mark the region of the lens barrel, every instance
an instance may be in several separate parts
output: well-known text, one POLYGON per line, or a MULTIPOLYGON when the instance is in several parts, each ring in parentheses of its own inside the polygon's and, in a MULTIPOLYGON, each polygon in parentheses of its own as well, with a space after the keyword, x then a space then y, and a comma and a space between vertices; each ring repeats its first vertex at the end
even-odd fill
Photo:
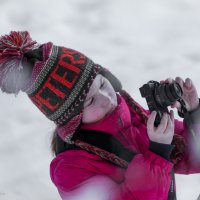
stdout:
POLYGON ((172 84, 167 83, 163 83, 156 87, 155 88, 155 99, 158 104, 162 107, 166 107, 173 104, 174 103, 179 99, 181 98, 183 93, 181 88, 179 84, 177 83, 170 83, 172 84))

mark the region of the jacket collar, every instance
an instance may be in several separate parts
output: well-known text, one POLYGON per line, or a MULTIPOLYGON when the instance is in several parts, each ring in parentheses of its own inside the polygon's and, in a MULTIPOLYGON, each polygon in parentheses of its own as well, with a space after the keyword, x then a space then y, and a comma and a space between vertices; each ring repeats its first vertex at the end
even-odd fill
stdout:
POLYGON ((81 125, 81 129, 84 129, 101 131, 109 133, 115 136, 119 131, 131 125, 131 117, 129 109, 125 101, 122 96, 119 95, 117 96, 118 100, 118 105, 114 111, 105 117, 101 120, 97 122, 89 124, 83 124, 81 125))

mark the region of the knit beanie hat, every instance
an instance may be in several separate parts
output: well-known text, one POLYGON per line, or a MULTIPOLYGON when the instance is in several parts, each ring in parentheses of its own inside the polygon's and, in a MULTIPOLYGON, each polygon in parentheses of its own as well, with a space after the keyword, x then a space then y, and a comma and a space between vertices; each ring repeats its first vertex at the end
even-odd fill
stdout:
MULTIPOLYGON (((69 134, 73 134, 81 123, 82 118, 83 104, 90 87, 97 74, 101 74, 109 80, 116 92, 120 91, 122 86, 120 82, 111 72, 97 64, 83 54, 75 50, 60 46, 57 46, 50 42, 40 45, 35 41, 33 41, 27 31, 21 31, 17 32, 13 31, 8 35, 0 36, 0 87, 3 92, 17 94, 21 91, 25 92, 31 100, 47 118, 53 121, 58 127, 65 128, 65 133, 69 134)), ((61 134, 60 137, 66 141, 66 134, 61 134)))

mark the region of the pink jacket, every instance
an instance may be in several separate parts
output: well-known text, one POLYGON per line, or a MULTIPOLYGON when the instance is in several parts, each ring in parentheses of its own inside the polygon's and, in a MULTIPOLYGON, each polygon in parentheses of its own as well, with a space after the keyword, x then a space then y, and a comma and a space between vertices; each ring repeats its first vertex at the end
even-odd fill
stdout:
MULTIPOLYGON (((139 115, 134 114, 129 108, 123 98, 121 97, 120 103, 114 112, 97 123, 88 125, 82 125, 82 129, 98 130, 110 133, 126 147, 138 153, 137 154, 130 163, 127 169, 123 169, 113 164, 102 159, 97 155, 89 153, 84 150, 69 150, 60 154, 51 162, 50 169, 51 178, 58 190, 63 200, 67 199, 72 200, 145 200, 167 200, 171 179, 170 173, 173 167, 173 163, 150 151, 149 148, 149 139, 147 133, 146 126, 141 120, 139 115)), ((187 174, 200 172, 200 168, 187 150, 182 159, 174 167, 175 173, 187 174)), ((184 123, 176 120, 175 123, 175 133, 183 136, 187 140, 188 134, 184 123)))

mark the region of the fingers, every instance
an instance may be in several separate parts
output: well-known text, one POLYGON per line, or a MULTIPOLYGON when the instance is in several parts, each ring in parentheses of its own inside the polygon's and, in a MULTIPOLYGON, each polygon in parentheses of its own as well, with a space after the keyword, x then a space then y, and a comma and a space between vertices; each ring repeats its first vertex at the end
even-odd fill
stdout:
POLYGON ((175 80, 174 79, 170 77, 170 78, 165 79, 167 80, 161 80, 160 83, 173 83, 175 80))
POLYGON ((185 83, 185 87, 189 89, 192 87, 192 80, 188 78, 186 78, 185 83))
POLYGON ((174 121, 174 114, 173 110, 170 110, 170 118, 173 123, 174 121))
POLYGON ((157 132, 164 132, 166 128, 168 121, 168 114, 166 113, 164 113, 161 120, 159 125, 157 129, 157 132))
POLYGON ((173 83, 174 81, 174 79, 170 77, 171 78, 167 78, 166 81, 168 83, 173 83))
POLYGON ((173 133, 174 131, 174 112, 171 110, 169 115, 168 116, 167 125, 165 131, 164 130, 163 134, 168 134, 169 132, 173 133))
POLYGON ((156 117, 157 112, 155 111, 151 112, 151 113, 148 119, 147 124, 147 128, 149 132, 153 132, 155 128, 154 126, 154 122, 156 117))
POLYGON ((181 106, 180 102, 176 101, 175 103, 171 105, 171 108, 175 108, 180 109, 181 107, 181 106))
POLYGON ((175 80, 182 88, 185 87, 188 89, 190 89, 193 85, 193 83, 191 79, 190 78, 186 78, 185 81, 180 77, 176 77, 175 80))
MULTIPOLYGON (((159 126, 158 126, 156 131, 159 132, 164 132, 168 126, 171 127, 171 126, 174 122, 174 114, 172 110, 171 109, 170 114, 164 113, 160 122, 159 126)), ((147 122, 147 127, 149 131, 155 131, 155 130, 154 121, 155 123, 156 113, 157 115, 156 111, 153 111, 150 115, 147 122)))
POLYGON ((156 117, 156 113, 154 110, 150 115, 148 120, 147 123, 147 132, 150 140, 156 142, 166 144, 171 144, 173 138, 174 132, 174 116, 173 111, 170 111, 170 114, 164 113, 160 123, 158 127, 154 127, 154 122, 156 117))
POLYGON ((184 82, 182 78, 180 77, 176 77, 175 80, 180 86, 182 89, 183 91, 184 86, 184 82))
MULTIPOLYGON (((166 81, 162 80, 161 83, 171 83, 175 82, 180 85, 181 88, 183 93, 181 98, 185 103, 187 110, 190 111, 194 110, 199 106, 199 102, 197 90, 193 83, 193 82, 190 78, 186 78, 184 81, 181 77, 176 77, 174 81, 171 77, 165 80, 166 81)), ((179 111, 181 107, 181 106, 179 102, 176 102, 170 107, 174 108, 176 107, 179 111)))
POLYGON ((190 88, 192 85, 193 84, 191 79, 190 78, 186 78, 185 81, 180 77, 177 77, 174 79, 170 77, 170 78, 165 79, 167 80, 161 80, 160 83, 170 83, 177 82, 183 89, 183 86, 187 86, 185 87, 190 88))
POLYGON ((180 77, 176 77, 175 80, 172 78, 167 78, 164 82, 163 80, 159 82, 162 83, 173 83, 175 82, 179 84, 183 91, 186 90, 188 91, 193 89, 192 88, 194 87, 192 80, 190 78, 186 78, 185 81, 180 77))

